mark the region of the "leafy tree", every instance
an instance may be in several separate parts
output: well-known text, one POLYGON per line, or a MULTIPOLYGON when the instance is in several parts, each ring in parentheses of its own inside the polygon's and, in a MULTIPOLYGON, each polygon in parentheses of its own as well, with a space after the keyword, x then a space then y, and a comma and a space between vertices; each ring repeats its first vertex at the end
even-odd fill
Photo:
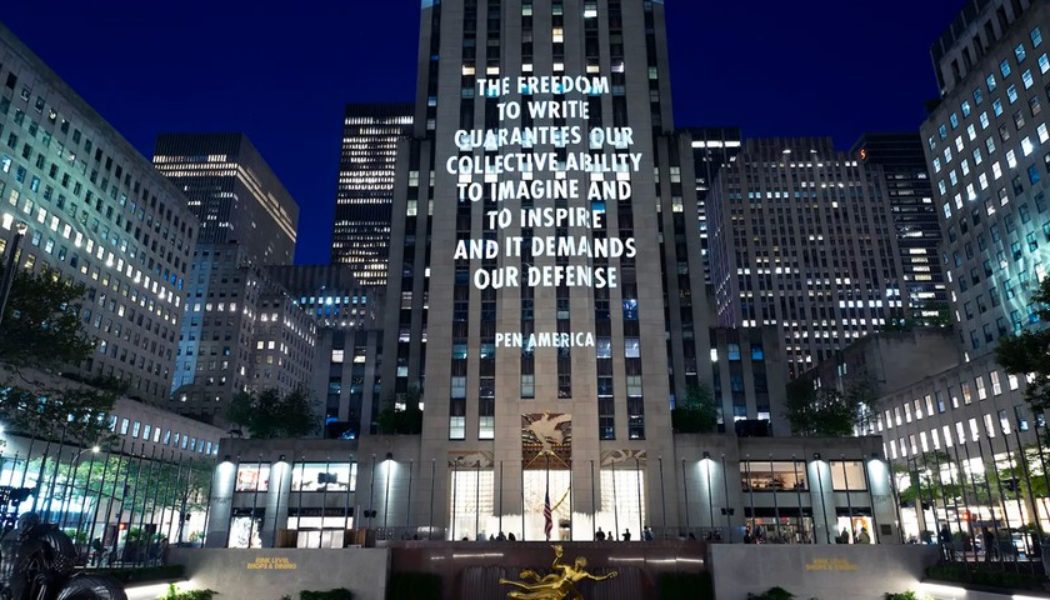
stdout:
POLYGON ((19 272, 15 278, 1 325, 4 339, 18 342, 0 344, 0 420, 16 431, 30 435, 51 438, 63 437, 70 443, 94 444, 102 441, 109 433, 105 416, 124 388, 110 380, 86 380, 62 376, 61 369, 78 366, 90 357, 94 348, 94 341, 82 331, 79 313, 85 288, 62 279, 57 272, 46 269, 36 273, 19 272))
POLYGON ((967 497, 973 486, 968 485, 966 476, 948 454, 941 452, 933 452, 926 455, 925 461, 919 460, 909 465, 898 465, 893 468, 898 475, 898 480, 905 479, 909 485, 898 485, 901 504, 912 504, 933 501, 940 503, 946 501, 950 504, 963 503, 979 503, 976 499, 967 497))
POLYGON ((0 344, 0 362, 16 369, 32 366, 36 368, 50 370, 80 363, 90 357, 95 344, 81 329, 79 314, 85 291, 84 286, 63 280, 56 271, 46 269, 36 273, 19 271, 16 275, 2 321, 4 337, 19 343, 0 344))
POLYGON ((290 438, 308 436, 318 429, 318 421, 307 395, 301 391, 296 391, 282 397, 277 389, 268 389, 256 395, 243 392, 235 396, 227 412, 227 420, 246 428, 252 438, 263 439, 290 438))
MULTIPOLYGON (((996 351, 997 362, 1009 373, 1018 376, 1028 376, 1029 382, 1025 391, 1025 398, 1034 413, 1040 413, 1050 409, 1050 330, 1044 329, 1038 331, 1026 331, 1017 336, 1001 338, 996 351)), ((1036 314, 1042 322, 1050 322, 1050 278, 1044 278, 1037 292, 1031 297, 1037 307, 1036 314)))
POLYGON ((376 420, 376 424, 379 432, 385 435, 419 435, 422 431, 423 412, 419 407, 423 397, 422 391, 416 386, 411 386, 408 391, 401 395, 401 402, 405 408, 388 407, 379 414, 376 420))
POLYGON ((717 430, 717 422, 718 412, 715 400, 709 388, 702 385, 692 385, 688 387, 686 395, 681 405, 672 410, 672 423, 674 431, 680 433, 711 433, 717 430))
POLYGON ((41 485, 49 490, 56 503, 80 500, 86 503, 86 511, 92 510, 97 503, 104 505, 109 500, 115 500, 114 509, 138 515, 164 509, 176 509, 184 513, 205 509, 214 464, 204 459, 183 459, 176 463, 114 453, 107 458, 97 454, 84 454, 82 460, 69 460, 67 455, 56 469, 54 456, 48 457, 46 465, 41 458, 32 459, 27 470, 30 475, 42 473, 41 485))
POLYGON ((785 407, 787 418, 795 435, 809 437, 846 437, 852 435, 864 412, 864 391, 853 390, 841 393, 833 389, 823 388, 817 389, 809 378, 800 378, 788 383, 785 407))

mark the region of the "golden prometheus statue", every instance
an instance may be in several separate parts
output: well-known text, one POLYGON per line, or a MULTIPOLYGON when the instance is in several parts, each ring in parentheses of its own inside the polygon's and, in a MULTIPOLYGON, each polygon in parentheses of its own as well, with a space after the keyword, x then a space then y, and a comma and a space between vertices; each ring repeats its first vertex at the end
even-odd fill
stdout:
POLYGON ((519 576, 523 581, 513 581, 502 578, 498 582, 502 585, 511 585, 521 589, 508 592, 507 597, 514 600, 564 600, 569 597, 573 600, 583 600, 583 597, 575 587, 576 583, 588 579, 595 581, 602 581, 616 577, 619 574, 615 571, 603 576, 597 576, 586 572, 587 560, 583 557, 577 557, 572 565, 565 564, 561 562, 565 549, 560 545, 552 545, 555 557, 551 568, 553 572, 541 578, 539 574, 531 570, 522 571, 519 576))

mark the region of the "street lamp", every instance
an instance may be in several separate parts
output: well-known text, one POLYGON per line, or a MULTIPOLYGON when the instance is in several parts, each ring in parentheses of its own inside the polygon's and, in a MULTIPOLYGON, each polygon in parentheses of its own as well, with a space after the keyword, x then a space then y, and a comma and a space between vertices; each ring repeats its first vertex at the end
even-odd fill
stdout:
POLYGON ((28 230, 27 224, 23 222, 18 222, 15 226, 15 235, 11 243, 11 247, 7 254, 7 259, 4 267, 3 278, 0 282, 0 324, 2 322, 13 283, 15 274, 15 265, 16 257, 21 240, 24 238, 28 230))

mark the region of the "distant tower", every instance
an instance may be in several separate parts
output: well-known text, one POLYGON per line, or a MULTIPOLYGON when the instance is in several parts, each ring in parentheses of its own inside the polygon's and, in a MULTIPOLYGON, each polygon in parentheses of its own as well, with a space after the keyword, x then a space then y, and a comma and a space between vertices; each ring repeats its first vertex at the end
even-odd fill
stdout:
POLYGON ((399 140, 411 135, 413 108, 411 104, 355 105, 346 106, 332 243, 332 263, 348 266, 359 283, 369 286, 386 286, 387 280, 393 197, 399 140))
POLYGON ((177 134, 163 134, 157 138, 154 161, 157 170, 175 184, 186 196, 189 208, 196 214, 201 224, 198 242, 202 244, 234 242, 246 249, 251 258, 261 264, 290 264, 294 257, 299 207, 263 158, 244 134, 236 133, 201 134, 177 134))

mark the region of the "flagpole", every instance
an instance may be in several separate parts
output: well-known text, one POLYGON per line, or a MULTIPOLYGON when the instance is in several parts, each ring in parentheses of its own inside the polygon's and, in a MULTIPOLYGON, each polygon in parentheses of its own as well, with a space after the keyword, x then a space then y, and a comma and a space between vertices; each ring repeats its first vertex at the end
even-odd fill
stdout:
POLYGON ((548 451, 546 456, 545 493, 545 531, 546 541, 550 542, 550 537, 552 529, 553 517, 550 502, 549 492, 550 458, 551 451, 548 451))

